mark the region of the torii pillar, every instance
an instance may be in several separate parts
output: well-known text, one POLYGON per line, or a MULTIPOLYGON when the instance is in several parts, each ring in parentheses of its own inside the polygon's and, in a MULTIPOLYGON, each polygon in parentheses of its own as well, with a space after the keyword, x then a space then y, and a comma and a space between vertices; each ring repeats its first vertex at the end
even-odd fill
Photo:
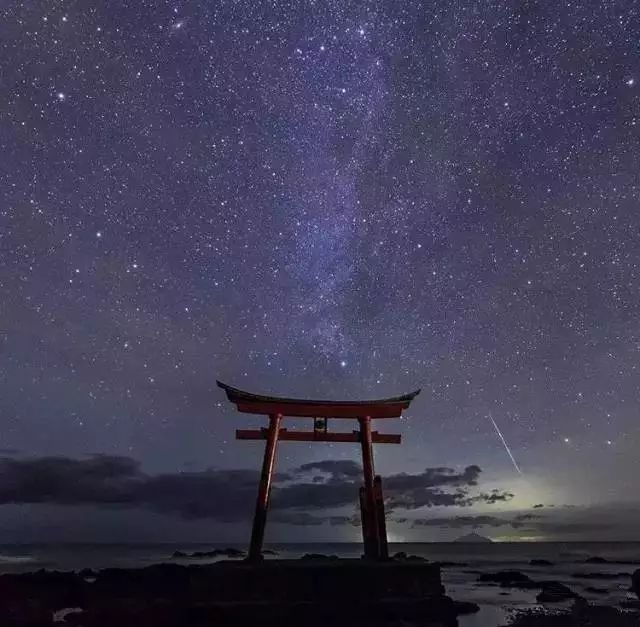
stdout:
POLYGON ((262 396, 246 392, 217 381, 218 386, 225 390, 228 399, 243 413, 269 415, 268 428, 245 430, 236 430, 236 438, 244 440, 266 440, 264 455, 254 518, 248 559, 254 561, 262 560, 262 549, 278 442, 282 440, 287 441, 343 442, 360 443, 362 455, 364 482, 360 492, 360 504, 365 557, 372 559, 387 559, 388 555, 384 506, 380 476, 375 475, 373 452, 373 443, 401 443, 401 436, 396 434, 381 434, 371 428, 372 419, 389 418, 398 418, 420 391, 398 397, 366 401, 328 401, 262 396), (290 431, 280 427, 283 417, 309 417, 314 419, 314 431, 290 431), (360 431, 344 432, 328 432, 327 418, 358 420, 360 431))

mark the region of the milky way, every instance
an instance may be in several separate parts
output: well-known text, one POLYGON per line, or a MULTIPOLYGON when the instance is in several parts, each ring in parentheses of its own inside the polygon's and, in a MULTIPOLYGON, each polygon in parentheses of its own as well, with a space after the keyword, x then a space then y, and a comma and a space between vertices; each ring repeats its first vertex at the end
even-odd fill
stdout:
MULTIPOLYGON (((0 29, 0 448, 28 455, 129 455, 153 473, 198 468, 258 468, 261 446, 233 441, 233 429, 258 422, 235 413, 215 386, 216 378, 255 392, 334 398, 382 397, 423 389, 403 420, 379 429, 403 434, 403 446, 377 447, 378 468, 385 474, 478 464, 489 487, 514 492, 512 507, 531 507, 535 502, 580 504, 638 500, 637 472, 640 334, 640 143, 640 16, 636 2, 266 2, 243 0, 232 2, 33 2, 3 2, 0 29), (517 475, 489 420, 490 413, 499 425, 524 474, 517 475)), ((279 458, 283 468, 321 459, 355 459, 358 451, 346 445, 285 444, 279 458)))

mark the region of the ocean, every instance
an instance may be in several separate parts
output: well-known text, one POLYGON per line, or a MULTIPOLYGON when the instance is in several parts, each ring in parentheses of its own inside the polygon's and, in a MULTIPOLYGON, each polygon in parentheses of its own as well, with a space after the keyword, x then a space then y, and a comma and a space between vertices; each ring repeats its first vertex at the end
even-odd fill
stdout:
MULTIPOLYGON (((512 611, 539 606, 534 598, 539 590, 521 590, 477 583, 478 574, 508 569, 523 572, 535 580, 554 580, 565 584, 589 600, 608 605, 617 605, 623 600, 635 598, 629 590, 630 573, 640 566, 640 543, 594 543, 505 543, 475 544, 437 543, 390 543, 390 553, 401 551, 435 561, 463 563, 465 564, 442 568, 442 577, 447 593, 455 599, 477 602, 482 609, 479 613, 459 618, 460 627, 492 627, 504 624, 512 611), (584 560, 594 556, 605 558, 609 563, 587 565, 584 560), (530 560, 548 560, 552 566, 530 566, 530 560), (588 573, 599 573, 602 578, 582 578, 573 576, 588 573), (614 562, 635 562, 639 565, 623 564, 614 562)), ((246 549, 243 545, 225 544, 43 544, 0 545, 0 572, 9 573, 27 572, 40 569, 59 570, 99 569, 109 567, 142 567, 162 562, 187 563, 211 563, 214 559, 174 560, 171 555, 177 550, 189 553, 227 547, 246 549)), ((321 544, 275 544, 265 546, 282 558, 296 558, 308 553, 319 553, 344 557, 360 557, 362 545, 349 543, 321 544)))

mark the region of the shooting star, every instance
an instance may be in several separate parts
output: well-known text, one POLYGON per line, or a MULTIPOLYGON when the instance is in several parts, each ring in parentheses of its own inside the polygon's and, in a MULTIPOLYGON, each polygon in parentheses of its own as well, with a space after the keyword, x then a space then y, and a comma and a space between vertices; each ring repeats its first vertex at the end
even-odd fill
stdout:
POLYGON ((517 463, 503 435, 491 414, 488 416, 492 423, 500 439, 504 446, 504 447, 512 462, 514 467, 518 473, 522 475, 522 472, 517 463))

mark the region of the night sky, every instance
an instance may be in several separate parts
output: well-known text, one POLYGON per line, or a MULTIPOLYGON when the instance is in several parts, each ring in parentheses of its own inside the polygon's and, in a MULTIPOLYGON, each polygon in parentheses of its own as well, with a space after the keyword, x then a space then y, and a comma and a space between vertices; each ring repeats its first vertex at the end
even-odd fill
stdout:
MULTIPOLYGON (((376 447, 377 470, 400 490, 389 507, 391 539, 450 539, 473 528, 494 538, 637 538, 640 510, 639 470, 640 422, 640 11, 636 2, 350 1, 7 1, 0 8, 0 332, 0 527, 7 539, 63 538, 81 525, 84 538, 246 538, 262 444, 234 441, 234 428, 261 425, 261 418, 238 414, 215 384, 216 378, 253 392, 338 399, 380 398, 423 389, 402 420, 375 425, 381 431, 402 433, 403 445, 376 447), (203 481, 186 503, 155 487, 163 481, 203 481), (128 485, 115 495, 99 493, 116 475, 128 485), (75 490, 90 465, 100 486, 75 490), (412 476, 427 499, 399 483, 412 476), (131 494, 130 482, 148 484, 149 492, 131 494), (452 485, 466 496, 446 500, 452 485)), ((354 508, 339 499, 318 504, 310 486, 329 492, 358 480, 355 446, 284 443, 279 452, 280 509, 275 496, 271 539, 357 539, 361 531, 346 520, 354 508), (327 518, 333 504, 345 519, 327 518)))

